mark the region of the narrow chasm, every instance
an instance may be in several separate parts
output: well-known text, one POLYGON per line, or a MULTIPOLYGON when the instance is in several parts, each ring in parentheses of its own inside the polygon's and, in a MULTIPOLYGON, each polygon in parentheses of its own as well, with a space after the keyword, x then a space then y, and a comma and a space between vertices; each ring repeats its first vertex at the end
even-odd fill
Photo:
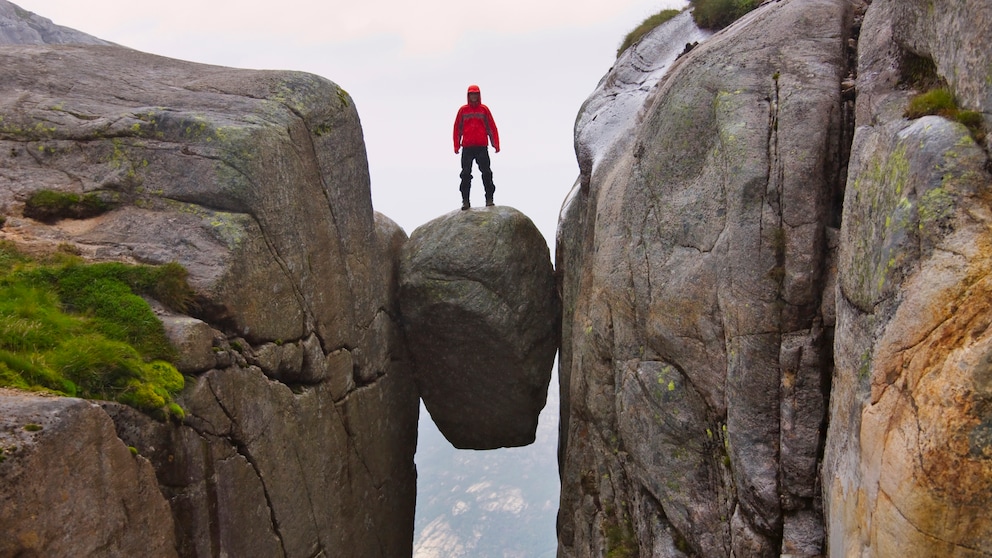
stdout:
POLYGON ((858 55, 858 44, 866 6, 859 6, 853 15, 844 44, 847 72, 839 84, 841 100, 839 126, 837 133, 836 152, 829 154, 834 163, 828 167, 828 183, 833 185, 830 221, 832 227, 839 228, 842 222, 843 202, 846 188, 848 169, 855 128, 855 107, 857 95, 858 55))

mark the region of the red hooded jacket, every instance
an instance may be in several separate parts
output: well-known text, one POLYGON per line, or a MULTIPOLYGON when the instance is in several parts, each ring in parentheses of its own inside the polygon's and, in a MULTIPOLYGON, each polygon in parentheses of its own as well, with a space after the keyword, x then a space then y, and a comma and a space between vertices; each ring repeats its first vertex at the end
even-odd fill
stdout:
POLYGON ((488 146, 490 138, 497 153, 500 149, 498 130, 492 115, 487 106, 481 103, 481 93, 478 86, 473 85, 468 88, 467 93, 480 93, 480 102, 474 105, 470 103, 463 105, 459 110, 456 116, 453 133, 454 149, 457 154, 461 146, 469 147, 482 146, 488 146))

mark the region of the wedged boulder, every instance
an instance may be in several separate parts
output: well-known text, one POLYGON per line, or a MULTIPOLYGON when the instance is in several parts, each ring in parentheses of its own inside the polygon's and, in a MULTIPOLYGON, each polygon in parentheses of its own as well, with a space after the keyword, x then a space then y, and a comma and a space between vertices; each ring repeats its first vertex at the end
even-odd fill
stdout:
POLYGON ((442 434, 457 448, 488 449, 528 445, 534 441, 539 413, 544 406, 558 339, 559 303, 547 243, 528 217, 507 206, 451 212, 416 229, 402 251, 400 274, 400 305, 403 325, 421 397, 442 434))
POLYGON ((857 118, 841 230, 838 269, 837 320, 829 430, 823 465, 823 494, 831 556, 992 556, 992 333, 991 280, 992 213, 989 202, 992 174, 988 153, 964 125, 936 115, 910 120, 903 116, 912 96, 934 85, 914 81, 926 64, 949 86, 961 108, 983 112, 988 127, 992 67, 985 38, 992 32, 992 5, 981 1, 957 2, 937 10, 923 0, 875 0, 865 16, 859 52, 857 118))
POLYGON ((168 502, 159 489, 154 470, 147 459, 132 452, 116 434, 114 424, 99 406, 79 399, 44 396, 0 389, 0 556, 177 556, 173 520, 168 502))

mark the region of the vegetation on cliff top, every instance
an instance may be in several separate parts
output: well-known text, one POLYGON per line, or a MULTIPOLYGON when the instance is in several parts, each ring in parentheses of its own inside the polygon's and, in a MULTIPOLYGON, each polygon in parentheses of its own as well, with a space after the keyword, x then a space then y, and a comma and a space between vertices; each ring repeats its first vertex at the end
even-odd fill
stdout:
POLYGON ((121 402, 160 418, 169 416, 182 417, 183 411, 171 398, 184 386, 183 377, 170 362, 176 355, 165 334, 163 325, 140 294, 146 294, 177 310, 183 310, 190 300, 191 292, 186 281, 186 270, 177 264, 158 266, 135 266, 118 263, 85 263, 79 258, 62 252, 36 259, 19 251, 10 243, 2 242, 0 246, 0 386, 121 402))
MULTIPOLYGON (((760 4, 760 0, 690 0, 690 5, 695 23, 702 29, 720 29, 727 26, 754 9, 760 4)), ((617 57, 652 30, 680 14, 683 10, 665 9, 647 18, 633 30, 627 34, 617 50, 617 57)))
POLYGON ((655 28, 677 16, 682 10, 670 9, 665 9, 647 18, 637 27, 629 33, 627 35, 622 42, 617 51, 618 58, 625 50, 638 41, 645 35, 655 28))
POLYGON ((694 20, 699 27, 705 29, 721 29, 729 25, 758 6, 761 0, 690 0, 694 20))

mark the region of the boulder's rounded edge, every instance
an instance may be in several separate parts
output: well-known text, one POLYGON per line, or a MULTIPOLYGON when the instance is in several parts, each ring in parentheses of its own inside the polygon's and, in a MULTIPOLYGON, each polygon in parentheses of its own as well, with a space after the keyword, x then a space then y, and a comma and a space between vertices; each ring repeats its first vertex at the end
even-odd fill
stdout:
POLYGON ((530 219, 511 207, 497 206, 489 208, 448 213, 414 230, 400 257, 400 312, 420 394, 439 429, 452 444, 459 448, 486 449, 527 445, 534 441, 539 413, 544 406, 558 343, 560 304, 547 243, 530 219))

